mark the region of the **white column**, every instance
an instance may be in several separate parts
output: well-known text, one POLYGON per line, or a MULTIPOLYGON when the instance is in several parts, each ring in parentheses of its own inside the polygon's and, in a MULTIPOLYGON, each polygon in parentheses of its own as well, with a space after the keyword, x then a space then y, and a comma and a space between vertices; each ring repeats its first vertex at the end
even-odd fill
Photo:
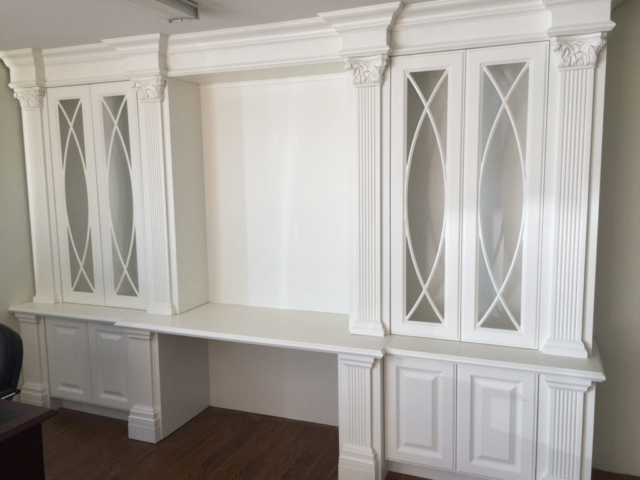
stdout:
POLYGON ((353 86, 356 88, 357 152, 358 197, 357 202, 357 271, 355 293, 357 297, 355 310, 351 316, 350 333, 374 336, 385 336, 382 320, 382 276, 381 180, 382 116, 381 99, 381 87, 387 62, 386 54, 370 57, 346 60, 346 68, 350 73, 353 86))
POLYGON ((25 152, 32 247, 36 295, 33 300, 40 303, 57 303, 61 301, 60 294, 60 286, 56 276, 55 260, 56 248, 54 226, 52 220, 53 210, 50 204, 51 195, 48 177, 47 151, 46 143, 48 123, 44 117, 44 101, 46 90, 40 87, 16 88, 13 95, 19 100, 22 110, 22 117, 25 152))
POLYGON ((593 409, 587 409, 587 399, 593 403, 595 393, 590 380, 542 375, 540 381, 540 398, 538 456, 538 479, 548 479, 579 480, 590 477, 591 454, 593 430, 593 409))
POLYGON ((129 390, 131 394, 131 408, 128 419, 128 434, 130 439, 138 440, 151 443, 156 443, 162 439, 161 422, 158 390, 157 339, 157 334, 148 331, 138 330, 126 330, 125 334, 127 338, 127 351, 129 362, 129 390))
POLYGON ((16 313, 15 315, 19 322, 20 334, 23 344, 23 362, 22 371, 24 383, 21 387, 20 399, 21 403, 45 407, 50 407, 50 403, 46 339, 44 318, 30 314, 16 313))
POLYGON ((599 52, 605 43, 602 33, 591 35, 558 37, 553 40, 552 47, 557 54, 559 70, 557 120, 558 129, 556 157, 548 160, 549 164, 557 169, 554 253, 553 264, 551 316, 548 339, 542 350, 546 353, 567 356, 586 358, 588 354, 583 338, 585 310, 585 268, 587 260, 587 235, 588 221, 595 69, 599 52))
POLYGON ((170 251, 168 226, 167 175, 165 164, 165 152, 163 106, 166 79, 160 75, 132 80, 138 93, 142 168, 145 223, 146 261, 148 290, 147 294, 148 312, 170 315, 175 313, 171 292, 170 251))
POLYGON ((382 480, 384 470, 382 451, 382 378, 381 359, 355 355, 338 355, 339 379, 339 435, 340 441, 339 480, 382 480))

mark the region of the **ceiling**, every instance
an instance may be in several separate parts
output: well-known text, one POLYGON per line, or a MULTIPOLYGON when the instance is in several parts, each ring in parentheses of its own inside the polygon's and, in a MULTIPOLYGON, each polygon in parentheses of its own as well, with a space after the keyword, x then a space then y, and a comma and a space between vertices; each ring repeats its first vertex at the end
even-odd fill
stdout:
MULTIPOLYGON (((42 49, 96 43, 103 39, 155 33, 176 34, 270 23, 315 17, 317 13, 356 7, 386 3, 391 0, 199 0, 200 20, 173 24, 117 0, 0 0, 0 51, 32 47, 42 49)), ((404 3, 416 3, 422 0, 404 0, 404 3)))

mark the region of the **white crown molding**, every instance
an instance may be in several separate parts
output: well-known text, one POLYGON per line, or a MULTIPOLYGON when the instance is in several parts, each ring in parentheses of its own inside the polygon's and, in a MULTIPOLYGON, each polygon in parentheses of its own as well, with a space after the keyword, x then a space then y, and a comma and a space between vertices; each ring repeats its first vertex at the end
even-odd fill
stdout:
POLYGON ((182 53, 204 51, 214 49, 225 49, 256 45, 264 45, 284 43, 295 41, 324 38, 338 38, 338 34, 319 18, 312 18, 300 20, 245 27, 225 29, 206 32, 172 35, 169 39, 168 51, 170 55, 182 53))
POLYGON ((315 18, 261 25, 170 36, 155 34, 105 40, 99 44, 43 50, 29 49, 0 52, 0 56, 10 68, 13 88, 83 84, 151 76, 183 77, 213 73, 314 64, 378 55, 401 55, 547 40, 557 36, 589 34, 609 31, 615 24, 610 20, 612 0, 446 0, 433 0, 405 6, 400 2, 321 13, 315 18))
POLYGON ((139 76, 147 76, 160 75, 164 76, 168 75, 167 60, 168 36, 163 34, 153 34, 149 35, 103 40, 103 43, 109 46, 119 54, 123 56, 125 60, 125 70, 128 76, 132 77, 139 76))
POLYGON ((385 4, 317 14, 317 15, 330 25, 342 38, 342 44, 340 55, 345 58, 359 56, 385 55, 391 53, 389 31, 393 26, 404 5, 400 2, 394 2, 385 4))

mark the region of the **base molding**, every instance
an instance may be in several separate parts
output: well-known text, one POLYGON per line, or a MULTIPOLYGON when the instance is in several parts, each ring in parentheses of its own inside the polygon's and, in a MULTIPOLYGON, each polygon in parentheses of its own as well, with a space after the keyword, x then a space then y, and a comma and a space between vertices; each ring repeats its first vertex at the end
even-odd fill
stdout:
POLYGON ((92 404, 89 404, 75 401, 62 399, 52 398, 50 407, 56 409, 63 408, 106 417, 126 421, 128 418, 128 411, 115 409, 92 404))
POLYGON ((424 478, 432 480, 486 480, 486 478, 463 474, 439 469, 392 461, 387 461, 387 465, 390 472, 392 472, 424 478))
POLYGON ((128 417, 128 435, 130 439, 141 441, 154 444, 158 442, 162 439, 160 418, 159 412, 154 409, 142 406, 134 406, 130 411, 128 417))
POLYGON ((553 339, 549 339, 545 344, 542 350, 545 354, 568 357, 588 359, 589 354, 583 342, 581 341, 573 341, 553 339))
POLYGON ((350 334, 370 336, 383 337, 385 336, 385 332, 383 324, 379 322, 372 322, 362 321, 356 320, 350 324, 349 331, 350 334))

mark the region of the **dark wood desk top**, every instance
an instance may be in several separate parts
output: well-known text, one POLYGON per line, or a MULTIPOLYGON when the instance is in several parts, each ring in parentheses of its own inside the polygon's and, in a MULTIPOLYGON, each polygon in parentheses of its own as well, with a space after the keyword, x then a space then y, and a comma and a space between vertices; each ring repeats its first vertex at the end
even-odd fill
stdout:
POLYGON ((4 441, 23 431, 48 419, 56 415, 56 411, 52 409, 34 406, 6 400, 0 400, 0 442, 4 441))

